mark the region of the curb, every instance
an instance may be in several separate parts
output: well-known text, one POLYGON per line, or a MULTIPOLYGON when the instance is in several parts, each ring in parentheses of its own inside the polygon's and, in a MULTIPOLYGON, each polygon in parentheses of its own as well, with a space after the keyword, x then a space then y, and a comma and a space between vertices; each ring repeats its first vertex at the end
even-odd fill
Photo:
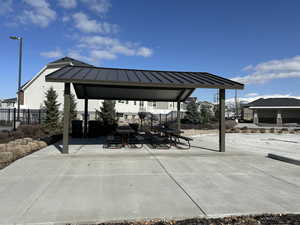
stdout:
POLYGON ((284 162, 293 164, 298 165, 300 166, 300 160, 294 159, 289 157, 273 154, 269 153, 267 156, 267 157, 277 160, 282 161, 284 162))

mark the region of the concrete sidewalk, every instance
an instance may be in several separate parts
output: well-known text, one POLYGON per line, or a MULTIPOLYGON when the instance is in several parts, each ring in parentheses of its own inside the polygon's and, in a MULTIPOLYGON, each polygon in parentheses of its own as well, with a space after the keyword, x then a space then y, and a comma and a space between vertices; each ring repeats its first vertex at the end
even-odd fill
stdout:
MULTIPOLYGON (((300 213, 300 167, 286 163, 267 158, 261 152, 255 153, 254 143, 248 136, 247 148, 251 146, 252 151, 243 151, 243 135, 238 150, 237 146, 231 146, 234 139, 237 144, 236 136, 227 135, 227 141, 228 145, 226 154, 213 151, 217 141, 213 136, 201 136, 192 143, 194 147, 190 151, 176 150, 150 150, 147 146, 140 150, 125 149, 121 150, 112 150, 104 149, 98 144, 83 145, 80 141, 71 147, 71 155, 61 155, 54 146, 50 146, 29 156, 17 161, 8 167, 0 171, 0 224, 21 224, 83 222, 97 222, 129 219, 162 218, 187 218, 191 217, 270 213, 300 213)), ((263 145, 257 141, 257 145, 263 145)))

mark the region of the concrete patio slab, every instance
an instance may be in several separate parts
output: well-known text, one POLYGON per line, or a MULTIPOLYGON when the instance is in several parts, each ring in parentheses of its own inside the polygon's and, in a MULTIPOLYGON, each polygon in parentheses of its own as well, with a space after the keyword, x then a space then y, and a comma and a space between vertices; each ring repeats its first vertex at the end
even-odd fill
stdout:
POLYGON ((279 139, 288 141, 274 141, 273 134, 256 135, 234 134, 227 136, 227 152, 223 153, 216 152, 217 142, 216 135, 203 135, 196 138, 192 143, 193 147, 189 150, 154 150, 146 146, 142 149, 131 149, 125 148, 120 150, 102 149, 101 140, 95 139, 86 144, 83 140, 73 140, 74 145, 70 146, 70 155, 62 155, 59 151, 57 146, 51 146, 17 161, 0 171, 0 224, 22 224, 84 222, 100 222, 114 220, 156 218, 182 218, 208 216, 221 216, 234 214, 269 213, 300 213, 300 171, 299 166, 267 158, 268 152, 279 153, 287 152, 291 153, 299 151, 298 136, 282 135, 279 139))

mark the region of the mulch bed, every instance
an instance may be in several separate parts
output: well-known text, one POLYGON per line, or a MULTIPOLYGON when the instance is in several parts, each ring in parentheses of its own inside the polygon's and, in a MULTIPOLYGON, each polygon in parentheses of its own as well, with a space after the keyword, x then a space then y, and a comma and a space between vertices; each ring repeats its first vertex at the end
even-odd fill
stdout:
POLYGON ((97 225, 300 225, 300 214, 279 214, 274 215, 268 214, 263 215, 239 216, 232 216, 221 218, 196 218, 181 220, 160 220, 138 221, 129 222, 123 221, 125 222, 105 223, 100 223, 97 225))

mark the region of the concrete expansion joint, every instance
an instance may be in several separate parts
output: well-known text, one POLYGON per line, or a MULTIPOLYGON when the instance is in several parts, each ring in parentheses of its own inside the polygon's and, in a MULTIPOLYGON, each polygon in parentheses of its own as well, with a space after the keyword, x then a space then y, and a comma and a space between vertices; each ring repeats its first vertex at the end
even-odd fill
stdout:
POLYGON ((185 194, 194 204, 205 217, 207 216, 207 214, 201 207, 192 197, 184 188, 184 187, 179 184, 179 183, 166 168, 163 164, 157 157, 156 155, 152 153, 148 147, 147 145, 146 148, 146 149, 148 152, 160 166, 165 172, 171 179, 185 194))

